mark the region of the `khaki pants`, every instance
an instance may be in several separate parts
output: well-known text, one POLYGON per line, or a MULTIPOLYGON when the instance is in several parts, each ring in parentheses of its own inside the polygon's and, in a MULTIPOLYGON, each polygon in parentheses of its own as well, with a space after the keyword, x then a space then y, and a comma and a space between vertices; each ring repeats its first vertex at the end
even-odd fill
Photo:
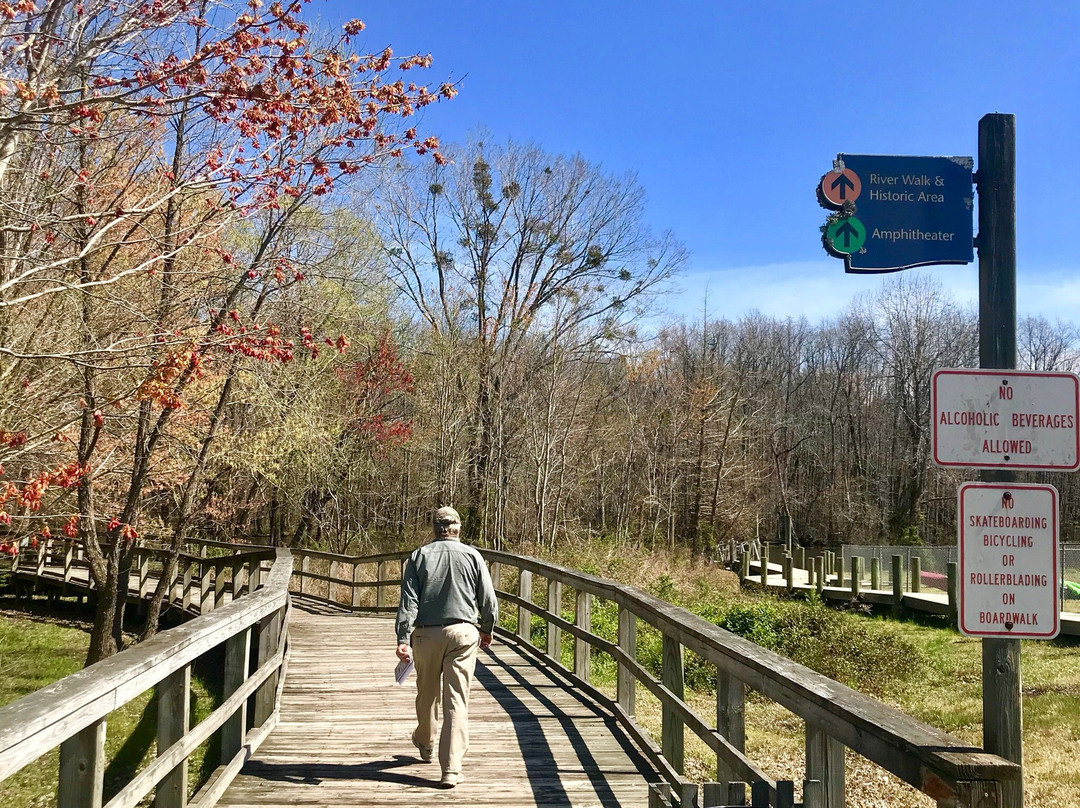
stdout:
POLYGON ((411 641, 417 681, 416 709, 418 725, 413 737, 414 742, 423 747, 434 748, 439 712, 440 690, 444 718, 439 741, 439 761, 444 772, 460 773, 462 761, 469 745, 468 710, 470 688, 478 650, 479 634, 477 626, 466 623, 447 626, 418 627, 414 630, 411 641))

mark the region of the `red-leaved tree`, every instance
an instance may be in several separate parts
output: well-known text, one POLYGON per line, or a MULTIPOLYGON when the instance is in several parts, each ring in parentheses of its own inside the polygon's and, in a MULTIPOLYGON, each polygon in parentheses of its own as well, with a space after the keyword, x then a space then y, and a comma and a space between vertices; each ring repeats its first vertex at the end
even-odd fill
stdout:
MULTIPOLYGON (((0 515, 19 534, 34 530, 51 537, 50 522, 85 540, 90 571, 99 594, 88 662, 104 658, 122 646, 123 595, 148 488, 161 488, 155 474, 167 465, 176 502, 170 513, 168 576, 190 521, 240 371, 251 363, 287 363, 325 338, 309 325, 274 323, 264 315, 304 277, 292 225, 298 214, 330 197, 367 166, 411 150, 443 162, 436 139, 422 137, 405 120, 419 108, 456 93, 452 83, 433 88, 408 81, 411 70, 430 66, 430 55, 354 54, 349 43, 364 27, 351 21, 338 36, 314 36, 302 18, 303 3, 250 1, 244 6, 184 0, 52 2, 0 2, 0 388, 0 457, 8 479, 0 515)), ((145 634, 153 633, 165 591, 159 587, 145 634)), ((344 353, 347 336, 334 345, 344 353)))

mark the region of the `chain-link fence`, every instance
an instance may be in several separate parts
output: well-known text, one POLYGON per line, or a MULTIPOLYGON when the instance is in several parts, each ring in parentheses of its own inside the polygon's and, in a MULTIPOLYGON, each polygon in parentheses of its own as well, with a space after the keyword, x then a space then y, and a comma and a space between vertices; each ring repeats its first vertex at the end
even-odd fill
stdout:
MULTIPOLYGON (((854 555, 864 558, 863 569, 867 572, 871 567, 871 559, 877 558, 880 566, 881 588, 892 588, 892 555, 900 555, 903 559, 905 589, 910 587, 911 558, 918 557, 920 561, 922 589, 947 591, 947 564, 958 560, 958 548, 954 546, 925 547, 921 546, 885 546, 845 545, 841 546, 845 570, 850 570, 850 560, 854 555)), ((1080 612, 1080 543, 1061 546, 1062 609, 1080 612)))

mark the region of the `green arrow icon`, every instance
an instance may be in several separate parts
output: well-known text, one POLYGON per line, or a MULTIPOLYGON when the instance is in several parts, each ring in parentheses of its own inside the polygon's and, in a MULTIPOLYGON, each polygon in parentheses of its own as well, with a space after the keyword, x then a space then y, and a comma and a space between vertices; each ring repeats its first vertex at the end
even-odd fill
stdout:
POLYGON ((826 237, 834 250, 841 253, 850 254, 857 252, 864 244, 866 240, 866 231, 864 225, 855 217, 840 218, 828 227, 826 237))

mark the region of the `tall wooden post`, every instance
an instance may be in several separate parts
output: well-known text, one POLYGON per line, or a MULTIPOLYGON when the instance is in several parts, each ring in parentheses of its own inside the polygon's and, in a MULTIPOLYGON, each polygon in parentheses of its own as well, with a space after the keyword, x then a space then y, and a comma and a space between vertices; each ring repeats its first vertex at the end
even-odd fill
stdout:
MULTIPOLYGON (((546 629, 547 655, 557 664, 561 664, 561 628, 549 622, 546 629)), ((561 581, 549 578, 547 588, 547 610, 557 616, 561 616, 562 586, 561 581)))
POLYGON ((383 561, 378 563, 377 568, 377 579, 378 585, 376 589, 376 600, 378 608, 385 608, 391 605, 390 595, 386 581, 391 580, 390 562, 383 561))
POLYGON ((814 724, 806 723, 805 740, 806 778, 821 782, 824 808, 845 808, 845 756, 843 744, 828 735, 826 731, 814 724))
MULTIPOLYGON (((718 670, 716 676, 717 696, 716 713, 717 731, 722 735, 739 751, 745 751, 745 684, 726 671, 718 670)), ((717 755, 717 776, 720 781, 729 782, 735 779, 735 772, 717 755)))
MULTIPOLYGON (((226 698, 242 686, 248 675, 251 640, 251 629, 248 628, 225 641, 224 694, 226 698)), ((222 727, 221 738, 221 764, 228 764, 246 743, 247 713, 247 700, 245 700, 236 712, 226 720, 222 727)))
MULTIPOLYGON (((1015 115, 993 113, 985 115, 978 123, 978 171, 976 177, 978 196, 979 328, 980 367, 1007 370, 1016 368, 1016 270, 1015 115)), ((984 745, 987 751, 1022 765, 1022 736, 1020 639, 992 639, 982 640, 984 745)), ((1023 781, 1003 784, 1003 808, 1023 808, 1023 781)), ((1014 482, 1016 475, 1012 470, 988 470, 981 473, 981 480, 989 482, 1014 482)))
MULTIPOLYGON (((258 640, 257 669, 277 653, 283 621, 283 609, 268 615, 259 622, 255 630, 258 640)), ((254 712, 254 727, 260 727, 268 720, 276 708, 277 683, 279 674, 275 672, 259 686, 255 693, 254 712)))
MULTIPOLYGON (((157 707, 157 753, 159 757, 187 734, 189 727, 191 666, 186 665, 159 683, 156 689, 157 707)), ((156 790, 154 802, 155 808, 184 808, 187 804, 188 778, 186 757, 159 784, 156 790)))
POLYGON ((106 720, 101 719, 61 743, 59 757, 59 774, 57 804, 59 808, 101 808, 103 801, 103 785, 105 762, 106 720))
MULTIPOLYGON (((583 639, 575 637, 574 642, 574 674, 587 683, 590 678, 590 645, 583 639)), ((589 593, 577 589, 575 605, 575 625, 591 633, 591 597, 589 593)))
MULTIPOLYGON (((531 645, 531 620, 532 612, 523 605, 519 604, 518 613, 517 636, 531 645)), ((518 596, 523 601, 532 603, 532 572, 522 568, 519 573, 518 596)))
MULTIPOLYGON (((636 637, 637 619, 636 615, 624 606, 620 606, 618 614, 618 642, 620 649, 632 659, 636 660, 636 637)), ((636 679, 633 672, 626 666, 620 663, 617 669, 617 694, 620 707, 629 715, 634 715, 636 710, 636 679)))
POLYGON ((351 592, 351 606, 355 609, 361 605, 362 592, 364 588, 356 585, 362 581, 363 566, 357 563, 353 563, 352 572, 352 580, 353 584, 351 592))
MULTIPOLYGON (((676 710, 665 703, 662 706, 662 754, 679 774, 684 774, 684 723, 676 710)), ((684 667, 682 647, 678 640, 664 633, 662 643, 662 682, 667 689, 680 700, 685 697, 684 686, 684 667)))

